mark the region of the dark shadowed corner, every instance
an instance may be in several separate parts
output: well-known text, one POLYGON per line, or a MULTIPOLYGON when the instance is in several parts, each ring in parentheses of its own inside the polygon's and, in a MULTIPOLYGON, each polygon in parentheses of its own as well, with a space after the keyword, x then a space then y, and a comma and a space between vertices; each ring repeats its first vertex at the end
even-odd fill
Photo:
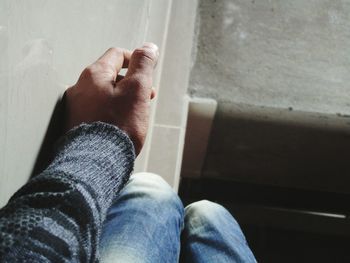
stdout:
POLYGON ((44 137, 37 157, 31 174, 31 178, 43 171, 48 165, 52 159, 53 152, 55 143, 59 137, 63 134, 64 121, 65 117, 65 107, 66 97, 65 93, 58 98, 53 111, 51 118, 44 137))

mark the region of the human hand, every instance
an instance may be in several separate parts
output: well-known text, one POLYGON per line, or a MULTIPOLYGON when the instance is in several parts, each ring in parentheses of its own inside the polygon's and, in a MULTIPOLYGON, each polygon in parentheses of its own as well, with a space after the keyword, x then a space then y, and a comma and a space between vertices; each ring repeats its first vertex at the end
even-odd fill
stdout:
POLYGON ((136 154, 140 152, 144 143, 148 127, 150 105, 150 101, 155 95, 152 89, 152 75, 159 55, 157 46, 151 43, 146 43, 140 48, 138 48, 131 52, 127 50, 118 48, 112 48, 108 50, 95 62, 86 68, 81 74, 76 84, 66 91, 67 107, 67 114, 66 129, 68 130, 84 122, 88 123, 100 121, 112 124, 116 126, 128 134, 134 145, 136 154), (128 68, 125 77, 118 75, 122 68, 128 68))

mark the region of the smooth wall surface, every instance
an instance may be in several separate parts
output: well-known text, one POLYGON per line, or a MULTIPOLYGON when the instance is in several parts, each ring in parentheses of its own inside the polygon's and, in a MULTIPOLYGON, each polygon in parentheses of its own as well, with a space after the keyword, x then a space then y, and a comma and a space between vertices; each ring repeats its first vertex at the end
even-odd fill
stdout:
POLYGON ((152 134, 149 136, 151 143, 149 150, 147 165, 147 171, 158 173, 171 185, 177 190, 179 183, 186 126, 188 103, 187 91, 190 74, 190 70, 192 61, 191 52, 193 44, 195 20, 197 9, 197 0, 177 0, 172 2, 164 59, 162 67, 162 74, 160 82, 160 88, 157 98, 157 104, 154 117, 154 128, 152 134))
MULTIPOLYGON (((60 0, 47 1, 43 0, 14 1, 10 0, 0 1, 0 81, 1 85, 0 108, 0 206, 4 205, 11 194, 26 182, 32 170, 56 102, 67 86, 74 84, 83 68, 94 61, 108 48, 112 46, 118 46, 132 49, 146 41, 154 41, 163 51, 166 35, 171 1, 155 0, 109 0, 103 1, 81 0, 72 1, 60 0)), ((138 159, 137 170, 144 170, 146 157, 142 154, 138 159)), ((155 87, 159 83, 162 64, 161 57, 155 78, 155 87)))

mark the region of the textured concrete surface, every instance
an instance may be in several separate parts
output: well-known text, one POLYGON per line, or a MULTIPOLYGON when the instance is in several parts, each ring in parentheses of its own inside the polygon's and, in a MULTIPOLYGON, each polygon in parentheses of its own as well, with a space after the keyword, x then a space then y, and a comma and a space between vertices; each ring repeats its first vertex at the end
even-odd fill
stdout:
POLYGON ((348 177, 349 172, 347 153, 350 146, 349 127, 350 99, 350 18, 350 1, 330 0, 304 1, 252 0, 201 0, 199 4, 197 19, 197 44, 193 51, 194 64, 192 69, 189 87, 190 94, 194 96, 215 98, 218 102, 218 109, 202 176, 231 178, 235 180, 298 187, 314 188, 332 191, 348 191, 350 183, 348 177))
POLYGON ((349 90, 350 72, 350 1, 342 0, 283 1, 277 0, 201 0, 199 4, 197 21, 198 25, 198 40, 194 66, 191 74, 190 93, 198 96, 215 98, 221 101, 235 102, 282 108, 292 107, 297 110, 330 113, 350 113, 350 94, 349 90))

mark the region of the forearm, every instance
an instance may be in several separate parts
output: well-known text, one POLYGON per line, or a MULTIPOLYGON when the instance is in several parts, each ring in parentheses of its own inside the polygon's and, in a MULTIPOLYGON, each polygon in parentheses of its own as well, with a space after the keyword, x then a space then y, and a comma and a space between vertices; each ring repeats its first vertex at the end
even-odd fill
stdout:
POLYGON ((84 124, 71 131, 59 141, 56 157, 48 168, 17 192, 0 212, 0 226, 1 230, 0 243, 0 258, 4 261, 12 262, 21 261, 21 257, 34 259, 41 262, 50 261, 55 262, 59 259, 70 261, 91 262, 95 261, 101 227, 108 209, 114 197, 127 181, 132 170, 135 157, 133 146, 128 137, 118 129, 111 125, 100 123, 84 124))

